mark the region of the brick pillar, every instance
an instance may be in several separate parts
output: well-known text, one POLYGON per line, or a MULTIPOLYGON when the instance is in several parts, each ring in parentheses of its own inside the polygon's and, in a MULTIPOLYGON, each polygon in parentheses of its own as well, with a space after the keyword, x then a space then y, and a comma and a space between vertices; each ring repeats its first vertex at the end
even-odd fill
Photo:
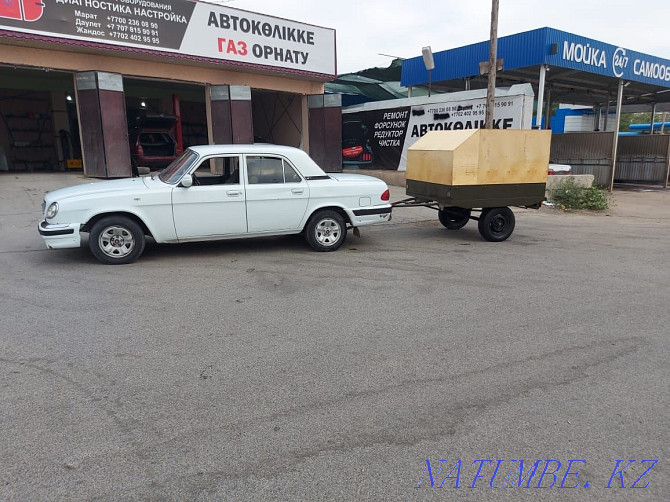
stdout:
POLYGON ((100 72, 83 72, 75 74, 75 82, 77 98, 77 106, 84 170, 87 176, 103 178, 113 178, 128 177, 132 176, 125 100, 122 75, 100 72))
POLYGON ((210 108, 212 140, 214 144, 242 144, 253 143, 253 121, 251 99, 251 89, 247 86, 224 86, 210 86, 210 108))
POLYGON ((342 125, 341 94, 328 94, 326 95, 314 95, 308 96, 309 122, 309 154, 314 161, 327 172, 342 172, 342 125))

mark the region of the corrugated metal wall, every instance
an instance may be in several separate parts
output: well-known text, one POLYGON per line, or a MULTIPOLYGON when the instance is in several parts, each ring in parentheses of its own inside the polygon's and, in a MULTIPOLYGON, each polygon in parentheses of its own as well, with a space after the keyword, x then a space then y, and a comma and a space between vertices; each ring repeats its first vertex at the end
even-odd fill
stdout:
POLYGON ((595 132, 593 133, 576 133, 556 134, 552 136, 550 159, 553 163, 571 164, 574 174, 593 174, 597 185, 608 186, 611 178, 613 132, 595 132))
POLYGON ((670 135, 654 135, 650 136, 632 136, 620 137, 618 151, 615 181, 628 182, 664 183, 668 168, 668 155, 670 147, 670 135))
MULTIPOLYGON (((595 132, 593 133, 576 133, 556 134, 552 136, 551 152, 550 157, 552 162, 570 164, 574 174, 593 174, 597 185, 608 186, 611 178, 613 132, 595 132)), ((664 184, 668 169, 670 149, 670 135, 655 135, 651 136, 638 136, 620 137, 617 155, 617 166, 614 181, 625 183, 640 182, 654 184, 664 184)))

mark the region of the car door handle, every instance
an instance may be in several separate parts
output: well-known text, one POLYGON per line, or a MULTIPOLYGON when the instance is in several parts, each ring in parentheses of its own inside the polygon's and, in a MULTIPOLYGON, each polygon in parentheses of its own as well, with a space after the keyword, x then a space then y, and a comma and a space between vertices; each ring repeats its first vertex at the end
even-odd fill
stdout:
POLYGON ((291 190, 293 194, 299 195, 304 193, 304 189, 293 189, 291 190))
POLYGON ((235 190, 230 190, 226 192, 228 196, 232 197, 236 197, 241 195, 241 191, 235 190))

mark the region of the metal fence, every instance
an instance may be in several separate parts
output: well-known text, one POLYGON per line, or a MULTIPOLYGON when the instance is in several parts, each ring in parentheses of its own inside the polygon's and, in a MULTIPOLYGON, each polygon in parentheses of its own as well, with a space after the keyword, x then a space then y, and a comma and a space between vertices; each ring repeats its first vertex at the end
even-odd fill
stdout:
MULTIPOLYGON (((651 136, 627 136, 619 137, 615 181, 619 183, 627 183, 666 184, 670 162, 670 135, 653 135, 651 136)), ((593 174, 597 185, 608 186, 611 181, 613 132, 596 132, 592 133, 572 133, 552 135, 551 162, 570 164, 574 174, 593 174)))
POLYGON ((668 156, 670 152, 670 135, 653 135, 649 136, 641 136, 619 137, 619 143, 615 176, 615 181, 622 182, 664 183, 668 172, 668 156))
POLYGON ((550 158, 552 162, 571 165, 573 174, 593 174, 595 178, 595 185, 606 186, 610 183, 612 164, 612 152, 613 132, 595 132, 593 133, 576 133, 556 134, 552 135, 551 150, 550 158))

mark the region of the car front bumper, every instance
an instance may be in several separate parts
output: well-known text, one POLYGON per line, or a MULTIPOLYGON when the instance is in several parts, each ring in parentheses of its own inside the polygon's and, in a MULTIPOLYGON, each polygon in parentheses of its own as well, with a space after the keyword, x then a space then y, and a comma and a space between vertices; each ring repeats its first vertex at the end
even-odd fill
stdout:
POLYGON ((38 226, 38 231, 43 238, 48 249, 72 248, 81 247, 80 225, 78 223, 70 224, 50 224, 44 219, 38 226))

